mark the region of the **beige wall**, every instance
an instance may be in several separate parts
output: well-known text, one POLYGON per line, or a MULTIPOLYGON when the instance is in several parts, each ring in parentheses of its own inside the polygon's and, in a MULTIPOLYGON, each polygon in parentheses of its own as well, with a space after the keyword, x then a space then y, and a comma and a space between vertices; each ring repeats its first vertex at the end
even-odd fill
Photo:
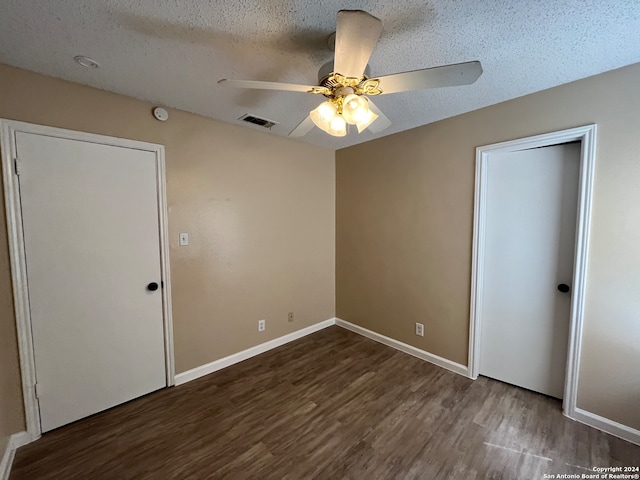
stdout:
POLYGON ((640 225, 640 64, 617 70, 339 151, 336 156, 337 219, 336 284, 337 316, 459 363, 467 364, 475 156, 475 147, 592 123, 598 123, 597 153, 593 210, 578 407, 640 430, 640 225), (414 322, 425 323, 425 338, 414 336, 414 322))
MULTIPOLYGON (((162 123, 153 119, 149 103, 0 65, 0 117, 83 131, 163 144, 166 148, 167 181, 176 371, 181 372, 332 317, 335 312, 335 157, 332 151, 241 127, 229 125, 180 111, 170 111, 170 121, 162 123), (190 232, 190 247, 177 247, 178 232, 190 232), (259 319, 267 319, 267 331, 259 334, 256 327, 259 319), (295 312, 295 322, 287 323, 288 311, 295 312)), ((10 280, 7 264, 6 226, 0 234, 0 370, 0 449, 7 435, 23 429, 10 280)))

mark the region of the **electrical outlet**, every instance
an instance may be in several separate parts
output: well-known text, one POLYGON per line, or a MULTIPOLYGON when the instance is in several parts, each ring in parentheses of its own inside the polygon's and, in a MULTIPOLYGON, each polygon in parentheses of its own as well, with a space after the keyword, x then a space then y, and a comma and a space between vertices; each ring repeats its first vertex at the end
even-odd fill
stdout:
POLYGON ((424 336, 424 325, 420 323, 416 323, 415 326, 415 331, 416 335, 420 336, 424 336))
POLYGON ((260 332, 265 331, 266 327, 266 320, 259 320, 258 323, 258 331, 260 332))
POLYGON ((289 312, 288 315, 288 322, 293 322, 294 320, 294 312, 289 312))

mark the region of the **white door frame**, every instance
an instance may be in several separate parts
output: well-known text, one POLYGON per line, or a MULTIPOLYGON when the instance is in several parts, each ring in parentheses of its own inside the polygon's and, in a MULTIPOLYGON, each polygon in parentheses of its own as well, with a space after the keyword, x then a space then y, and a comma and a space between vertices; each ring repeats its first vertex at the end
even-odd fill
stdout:
POLYGON ((492 155, 577 141, 581 141, 580 170, 576 232, 575 255, 570 316, 570 325, 563 406, 563 411, 566 416, 574 418, 575 414, 580 355, 581 350, 587 268, 587 258, 589 239, 596 146, 596 124, 479 147, 476 150, 476 167, 473 246, 469 346, 469 375, 474 379, 479 376, 484 264, 486 216, 487 176, 487 162, 492 155))
POLYGON ((21 132, 147 151, 154 153, 156 161, 160 244, 161 278, 164 286, 162 294, 164 325, 166 386, 174 385, 174 361, 171 294, 169 263, 169 244, 166 200, 164 146, 160 145, 27 123, 4 119, 0 119, 0 144, 2 152, 2 167, 5 205, 15 313, 17 332, 27 433, 31 442, 41 436, 40 414, 35 391, 35 362, 27 279, 27 275, 19 183, 16 171, 19 167, 16 151, 16 133, 21 132))

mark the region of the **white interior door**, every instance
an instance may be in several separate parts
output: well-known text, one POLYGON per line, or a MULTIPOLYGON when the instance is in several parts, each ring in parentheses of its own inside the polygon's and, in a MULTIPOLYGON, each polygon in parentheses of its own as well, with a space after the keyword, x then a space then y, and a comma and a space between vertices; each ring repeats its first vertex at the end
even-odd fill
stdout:
POLYGON ((160 248, 156 159, 153 152, 40 135, 16 132, 16 147, 20 163, 19 178, 38 398, 42 431, 47 431, 166 386, 163 311, 161 290, 151 291, 146 288, 152 282, 161 283, 160 248))
POLYGON ((485 241, 482 307, 480 374, 559 398, 563 397, 570 316, 570 294, 558 291, 559 284, 571 286, 573 274, 580 156, 580 143, 567 144, 508 153, 491 153, 487 163, 487 180, 485 241))

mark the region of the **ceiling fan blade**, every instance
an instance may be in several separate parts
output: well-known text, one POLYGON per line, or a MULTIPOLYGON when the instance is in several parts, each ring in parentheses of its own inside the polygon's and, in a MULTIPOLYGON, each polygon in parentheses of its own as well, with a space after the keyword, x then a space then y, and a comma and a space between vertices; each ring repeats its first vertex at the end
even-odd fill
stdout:
POLYGON ((307 134, 314 126, 314 124, 310 116, 308 116, 298 124, 295 129, 290 132, 288 136, 294 138, 301 137, 307 134))
POLYGON ((367 127, 372 133, 378 133, 384 130, 390 126, 391 122, 377 106, 376 106, 370 98, 368 100, 369 108, 372 112, 379 116, 372 124, 367 127))
POLYGON ((217 82, 219 85, 238 88, 253 89, 257 89, 276 90, 309 93, 319 88, 316 86, 310 86, 295 84, 261 81, 239 80, 222 79, 217 82))
POLYGON ((340 10, 337 15, 337 23, 335 45, 334 71, 344 76, 358 78, 362 76, 374 48, 382 32, 382 22, 377 18, 362 10, 340 10))
POLYGON ((473 83, 479 78, 482 73, 482 67, 480 61, 473 61, 464 63, 448 65, 378 77, 379 82, 379 88, 382 90, 382 94, 389 94, 431 88, 435 88, 451 86, 468 85, 473 83))

